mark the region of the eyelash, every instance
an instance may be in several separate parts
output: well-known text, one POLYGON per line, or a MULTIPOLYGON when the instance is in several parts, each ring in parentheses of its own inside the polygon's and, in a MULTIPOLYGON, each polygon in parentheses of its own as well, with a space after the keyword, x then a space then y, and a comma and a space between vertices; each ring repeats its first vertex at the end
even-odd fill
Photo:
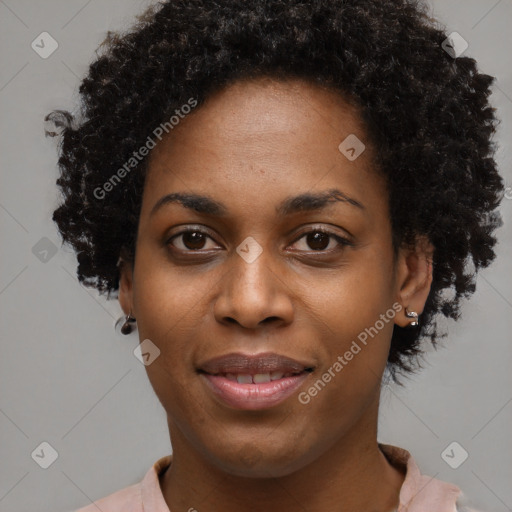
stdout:
MULTIPOLYGON (((318 227, 314 228, 302 233, 299 237, 294 240, 293 245, 306 236, 311 233, 322 233, 336 240, 339 244, 338 248, 329 250, 317 250, 311 249, 311 252, 319 254, 329 254, 337 251, 346 246, 351 246, 355 245, 351 241, 324 228, 318 227)), ((203 249, 194 250, 192 249, 180 249, 173 246, 172 241, 187 233, 199 233, 213 240, 209 233, 201 229, 190 227, 192 228, 187 228, 175 234, 166 241, 167 246, 171 245, 174 250, 184 253, 191 253, 198 254, 204 251, 203 249)))

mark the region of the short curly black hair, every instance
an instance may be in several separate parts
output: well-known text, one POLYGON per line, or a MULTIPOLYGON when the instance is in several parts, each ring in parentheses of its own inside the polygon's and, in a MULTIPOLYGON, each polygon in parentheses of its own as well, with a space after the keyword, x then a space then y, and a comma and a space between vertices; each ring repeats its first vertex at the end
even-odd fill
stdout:
POLYGON ((152 5, 126 33, 108 33, 79 88, 81 102, 79 115, 56 109, 45 118, 62 128, 59 149, 60 186, 64 199, 53 215, 64 241, 77 251, 79 281, 109 295, 119 290, 119 255, 134 259, 137 228, 148 158, 144 160, 101 200, 97 192, 145 143, 149 135, 192 97, 201 105, 212 93, 238 80, 267 76, 283 80, 294 78, 334 89, 357 104, 378 158, 378 166, 388 183, 393 248, 413 243, 417 235, 426 235, 434 246, 433 283, 418 329, 394 327, 388 363, 392 376, 413 371, 421 353, 420 341, 427 337, 435 345, 440 336, 435 317, 440 314, 455 319, 460 316, 460 299, 474 293, 476 272, 495 258, 493 231, 503 223, 497 209, 503 194, 503 181, 497 170, 493 137, 499 122, 488 100, 494 78, 478 71, 475 59, 450 54, 443 43, 449 35, 437 20, 430 18, 428 5, 416 0, 169 0, 152 5))

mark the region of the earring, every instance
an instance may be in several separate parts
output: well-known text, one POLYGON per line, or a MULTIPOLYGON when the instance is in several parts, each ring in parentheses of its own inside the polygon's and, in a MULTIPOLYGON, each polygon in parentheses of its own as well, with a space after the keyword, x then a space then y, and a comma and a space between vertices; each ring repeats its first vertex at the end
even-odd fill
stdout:
POLYGON ((409 312, 407 308, 405 310, 405 314, 407 318, 412 318, 413 320, 409 323, 409 327, 415 327, 419 325, 418 319, 419 319, 418 315, 419 314, 413 311, 409 312))
POLYGON ((123 335, 127 335, 131 333, 134 329, 134 325, 132 325, 136 322, 135 318, 131 316, 131 311, 129 314, 124 317, 120 317, 117 321, 115 325, 116 332, 121 324, 120 331, 123 335))

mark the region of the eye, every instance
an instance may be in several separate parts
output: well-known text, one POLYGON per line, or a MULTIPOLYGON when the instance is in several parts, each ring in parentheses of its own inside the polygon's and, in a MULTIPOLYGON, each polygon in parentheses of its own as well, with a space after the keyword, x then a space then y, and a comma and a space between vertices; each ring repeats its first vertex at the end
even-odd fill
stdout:
MULTIPOLYGON (((340 249, 344 246, 354 246, 348 239, 323 228, 317 227, 304 233, 295 241, 294 246, 302 241, 302 247, 297 248, 300 251, 309 251, 330 253, 340 249)), ((166 243, 179 251, 186 252, 200 252, 218 248, 218 244, 208 247, 208 240, 213 242, 213 238, 206 232, 198 228, 191 227, 176 234, 169 238, 166 243)))
POLYGON ((198 251, 211 249, 217 247, 207 247, 207 239, 213 240, 207 233, 196 228, 190 228, 174 235, 166 242, 177 249, 186 252, 198 251))
POLYGON ((300 246, 298 250, 321 252, 333 252, 345 246, 352 246, 353 244, 347 239, 323 228, 315 228, 303 234, 300 238, 296 240, 295 244, 303 240, 302 249, 300 246))

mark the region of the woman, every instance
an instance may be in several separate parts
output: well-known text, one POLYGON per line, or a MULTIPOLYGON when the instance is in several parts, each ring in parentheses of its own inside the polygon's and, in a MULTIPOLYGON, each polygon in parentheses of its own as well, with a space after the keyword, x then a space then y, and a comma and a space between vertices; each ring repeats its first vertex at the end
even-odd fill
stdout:
POLYGON ((126 317, 121 321, 123 334, 138 328, 141 356, 153 388, 166 412, 173 453, 158 460, 141 481, 81 509, 129 512, 335 510, 435 512, 462 510, 457 486, 422 475, 408 451, 376 441, 381 381, 388 375, 395 380, 416 368, 422 340, 436 342, 443 334, 435 330, 438 316, 458 318, 461 299, 474 291, 475 273, 494 259, 494 230, 501 224, 496 210, 504 187, 493 158, 494 111, 487 102, 493 77, 478 72, 475 61, 462 55, 461 39, 433 26, 422 5, 411 1, 348 0, 220 0, 214 3, 171 0, 150 9, 128 34, 110 35, 80 88, 83 109, 78 119, 60 110, 47 116, 63 127, 59 183, 65 199, 53 215, 64 240, 77 251, 79 280, 109 295, 116 292, 126 317))

